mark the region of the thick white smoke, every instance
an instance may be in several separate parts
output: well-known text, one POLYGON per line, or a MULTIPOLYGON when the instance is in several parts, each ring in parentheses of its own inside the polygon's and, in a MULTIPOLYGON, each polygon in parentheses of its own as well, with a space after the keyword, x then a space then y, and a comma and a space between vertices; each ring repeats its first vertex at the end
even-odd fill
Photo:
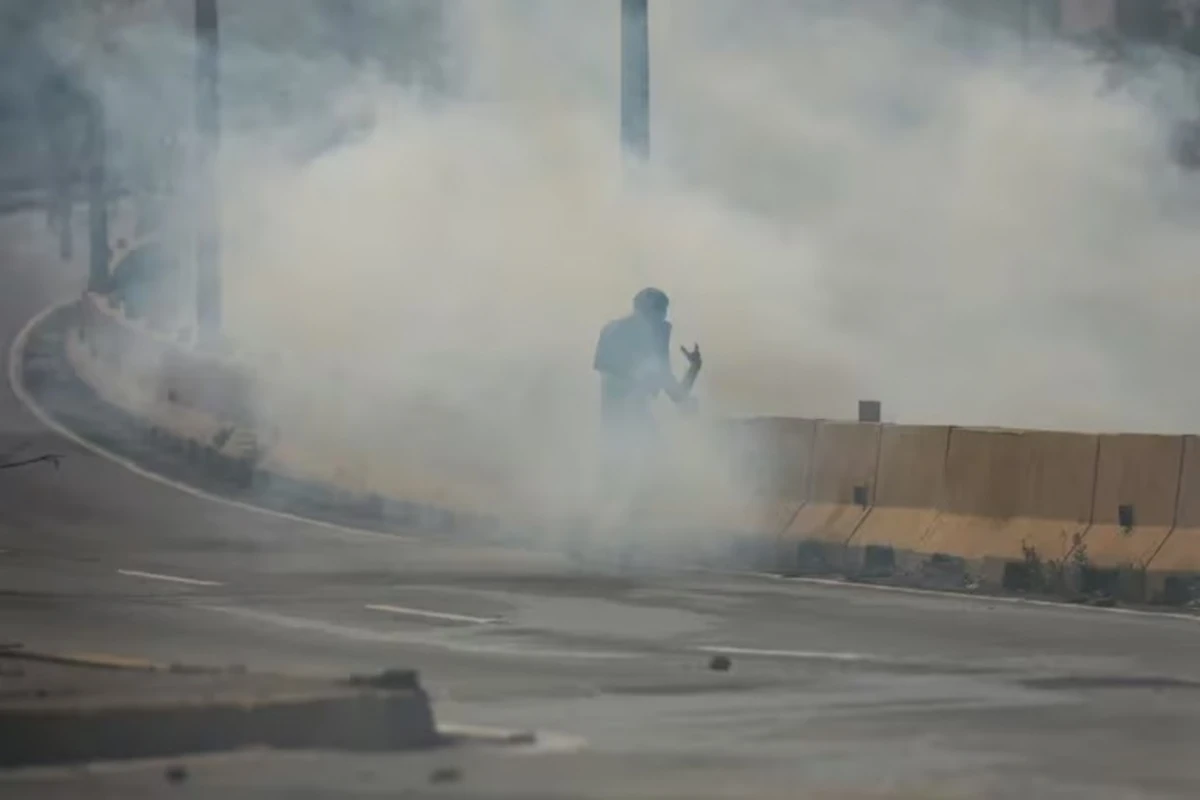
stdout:
POLYGON ((596 331, 643 283, 659 284, 672 295, 678 335, 703 342, 709 359, 703 387, 709 409, 844 416, 859 395, 876 395, 899 420, 1074 428, 1191 429, 1196 386, 1186 365, 1195 338, 1188 306, 1196 190, 1167 161, 1168 122, 1195 106, 1177 72, 1161 65, 1132 86, 1111 88, 1107 68, 1064 46, 1022 47, 1014 35, 962 37, 943 17, 882 15, 805 11, 803 4, 659 3, 652 8, 655 162, 644 174, 623 174, 616 143, 617 3, 458 3, 448 38, 461 89, 453 101, 433 106, 395 87, 363 86, 346 99, 372 112, 371 132, 299 168, 255 172, 253 149, 233 157, 231 225, 244 218, 227 270, 234 329, 271 346, 317 348, 470 404, 486 394, 488 409, 525 404, 531 374, 573 386, 581 399, 595 394, 588 360, 596 331))
MULTIPOLYGON (((1200 374, 1191 369, 1200 322, 1192 310, 1200 189, 1169 162, 1170 125, 1197 112, 1189 65, 1151 56, 1124 77, 1075 48, 1038 38, 1024 45, 1011 29, 972 26, 928 3, 652 2, 653 158, 645 167, 624 164, 617 145, 618 4, 582 0, 445 3, 442 66, 450 92, 434 97, 371 66, 338 61, 316 46, 283 54, 262 42, 268 27, 302 26, 305 2, 273 15, 227 16, 224 274, 228 332, 247 353, 280 355, 261 369, 265 416, 375 489, 421 480, 492 487, 484 492, 557 513, 575 506, 594 440, 597 382, 589 366, 597 332, 645 284, 669 292, 678 344, 700 341, 707 359, 699 387, 705 413, 846 416, 860 396, 882 399, 886 417, 900 421, 1179 432, 1200 427, 1200 374)), ((186 76, 186 31, 147 35, 186 76)), ((689 464, 701 464, 708 439, 684 436, 689 464)))

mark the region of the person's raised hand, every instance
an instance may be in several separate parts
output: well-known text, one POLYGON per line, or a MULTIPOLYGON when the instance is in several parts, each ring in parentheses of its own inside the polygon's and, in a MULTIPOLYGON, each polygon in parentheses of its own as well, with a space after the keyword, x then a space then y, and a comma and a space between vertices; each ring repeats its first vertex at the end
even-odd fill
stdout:
POLYGON ((680 348, 682 353, 688 361, 690 369, 699 372, 703 362, 700 350, 698 344, 693 344, 693 348, 690 352, 685 346, 680 348))

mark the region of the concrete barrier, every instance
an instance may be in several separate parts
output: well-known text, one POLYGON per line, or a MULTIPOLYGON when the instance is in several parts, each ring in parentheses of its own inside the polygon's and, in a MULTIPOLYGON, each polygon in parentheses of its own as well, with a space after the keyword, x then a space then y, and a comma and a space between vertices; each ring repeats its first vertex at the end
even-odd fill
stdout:
POLYGON ((1127 434, 1101 436, 1090 527, 1079 546, 1072 554, 1080 564, 1102 569, 1144 569, 1169 535, 1175 523, 1184 448, 1183 437, 1127 434))
POLYGON ((376 675, 330 680, 178 665, 156 665, 136 659, 52 654, 6 648, 0 655, 6 690, 0 701, 0 769, 118 760, 160 758, 268 747, 282 749, 375 752, 423 749, 446 743, 438 731, 429 697, 414 670, 395 669, 376 675))
POLYGON ((1183 440, 1182 457, 1178 483, 1178 496, 1175 508, 1174 527, 1147 561, 1147 591, 1150 599, 1176 604, 1190 602, 1200 598, 1200 504, 1200 440, 1195 436, 1185 436, 1183 440))
POLYGON ((937 516, 921 546, 926 552, 953 554, 973 563, 982 581, 989 583, 1003 583, 1010 563, 1023 564, 1030 561, 1063 563, 1089 524, 1099 437, 1090 434, 952 428, 946 460, 946 500, 943 512, 937 516))
POLYGON ((865 517, 872 502, 879 459, 881 425, 867 423, 821 422, 817 425, 807 502, 801 506, 780 538, 781 565, 786 571, 803 571, 844 567, 845 547, 865 517))
POLYGON ((854 572, 872 568, 870 556, 873 548, 884 553, 883 561, 891 560, 894 568, 909 569, 914 568, 913 557, 926 552, 924 542, 945 503, 946 487, 945 472, 951 428, 944 426, 882 426, 879 462, 873 506, 849 542, 847 556, 849 569, 854 572))

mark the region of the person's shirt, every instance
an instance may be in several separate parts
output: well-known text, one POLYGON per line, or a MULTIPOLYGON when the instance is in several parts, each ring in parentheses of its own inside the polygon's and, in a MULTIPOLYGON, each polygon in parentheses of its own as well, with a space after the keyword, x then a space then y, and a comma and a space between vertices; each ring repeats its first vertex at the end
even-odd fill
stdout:
POLYGON ((601 373, 602 413, 608 419, 648 414, 650 401, 662 390, 670 378, 669 351, 671 324, 665 321, 657 323, 639 315, 635 314, 608 323, 601 332, 595 353, 594 368, 601 373))

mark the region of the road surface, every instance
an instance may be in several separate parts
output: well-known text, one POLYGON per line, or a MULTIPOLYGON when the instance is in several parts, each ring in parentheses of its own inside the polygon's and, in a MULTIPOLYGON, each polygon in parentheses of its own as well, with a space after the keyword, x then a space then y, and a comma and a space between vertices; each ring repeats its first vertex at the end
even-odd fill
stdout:
MULTIPOLYGON (((224 505, 145 479, 48 431, 7 388, 0 393, 0 454, 65 453, 60 472, 43 464, 0 472, 0 638, 39 648, 320 674, 360 673, 398 665, 418 667, 442 722, 533 729, 546 733, 542 749, 522 753, 483 749, 384 757, 257 752, 185 760, 191 796, 234 798, 263 796, 612 797, 1088 797, 1195 797, 1199 790, 1200 622, 1190 618, 692 571, 636 578, 583 575, 553 554, 349 531, 224 505), (731 658, 729 672, 709 669, 717 653, 731 658)), ((59 263, 39 214, 0 217, 0 336, 8 343, 33 315, 82 288, 84 266, 59 263)), ((165 784, 163 764, 144 763, 0 774, 5 797, 156 796, 165 784)))

